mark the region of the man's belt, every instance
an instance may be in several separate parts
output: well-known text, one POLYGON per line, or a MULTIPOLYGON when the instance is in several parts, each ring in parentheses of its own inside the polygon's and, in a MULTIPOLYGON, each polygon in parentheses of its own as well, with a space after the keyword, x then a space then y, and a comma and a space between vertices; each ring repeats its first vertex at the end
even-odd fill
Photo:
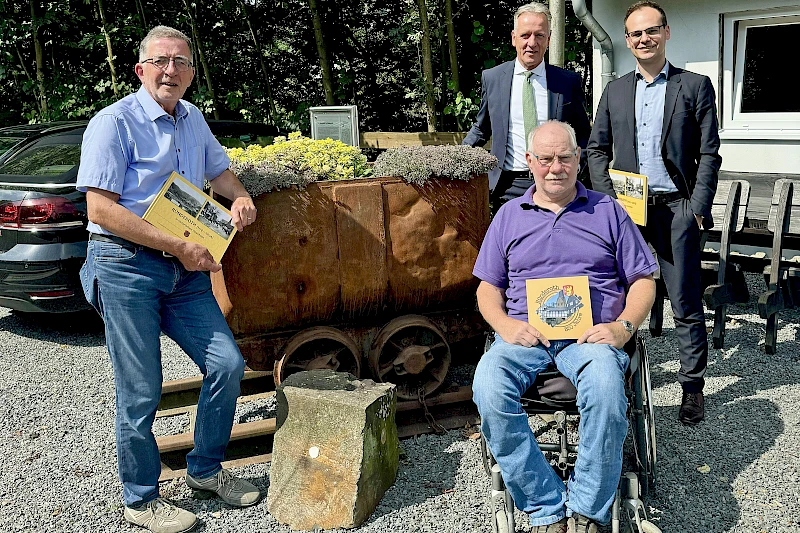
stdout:
POLYGON ((658 194, 652 194, 648 195, 648 205, 661 205, 669 203, 677 200, 683 198, 683 195, 678 191, 673 192, 658 194))
POLYGON ((95 241, 114 243, 119 245, 126 246, 139 247, 136 243, 114 235, 110 235, 91 233, 89 239, 95 241))
POLYGON ((518 179, 533 181, 533 178, 529 170, 520 171, 508 170, 503 170, 502 173, 503 175, 508 176, 515 180, 518 179))
POLYGON ((151 252, 162 255, 166 258, 171 258, 175 257, 166 252, 141 245, 120 237, 113 235, 90 233, 89 241, 90 240, 117 244, 123 246, 128 246, 136 248, 140 247, 151 252))

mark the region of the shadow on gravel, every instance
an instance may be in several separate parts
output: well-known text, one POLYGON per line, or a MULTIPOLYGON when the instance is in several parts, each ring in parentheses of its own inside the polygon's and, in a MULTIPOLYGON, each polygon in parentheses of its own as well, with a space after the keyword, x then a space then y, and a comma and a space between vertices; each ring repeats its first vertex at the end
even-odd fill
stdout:
MULTIPOLYGON (((764 326, 756 317, 755 302, 731 307, 724 349, 719 350, 710 345, 706 392, 706 421, 694 428, 683 427, 677 420, 679 388, 676 384, 676 372, 664 371, 661 364, 676 364, 674 330, 665 331, 665 338, 647 340, 648 347, 659 347, 650 351, 653 389, 668 385, 675 389, 674 405, 655 407, 658 452, 658 490, 646 502, 658 510, 656 517, 663 531, 702 531, 706 533, 733 531, 741 519, 740 502, 747 501, 754 505, 763 504, 746 492, 757 492, 760 487, 734 488, 733 483, 739 475, 756 465, 784 431, 784 424, 778 406, 768 399, 756 397, 759 392, 800 383, 800 342, 784 339, 777 344, 778 355, 766 355, 763 346, 764 326)), ((800 314, 796 309, 780 313, 779 329, 800 322, 800 314)))
POLYGON ((72 313, 57 314, 45 313, 24 313, 14 311, 4 316, 0 316, 0 329, 24 337, 44 341, 83 347, 101 346, 105 344, 103 321, 95 311, 84 311, 72 313))
POLYGON ((422 446, 410 446, 408 440, 401 442, 401 446, 407 453, 400 458, 400 466, 397 476, 397 481, 385 494, 378 507, 365 525, 371 523, 389 513, 423 503, 454 489, 456 474, 462 459, 462 453, 458 451, 448 451, 452 444, 463 439, 460 433, 452 431, 441 437, 423 435, 413 439, 422 446))

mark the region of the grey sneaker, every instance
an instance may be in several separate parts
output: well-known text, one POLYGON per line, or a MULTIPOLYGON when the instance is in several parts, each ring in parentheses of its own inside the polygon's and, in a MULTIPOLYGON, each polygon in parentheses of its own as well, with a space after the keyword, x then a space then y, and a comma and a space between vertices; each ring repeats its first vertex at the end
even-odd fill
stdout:
POLYGON ((557 522, 548 525, 544 525, 534 526, 532 529, 532 533, 567 533, 567 519, 563 518, 557 522))
POLYGON ((181 533, 191 531, 198 523, 198 519, 193 513, 174 506, 161 498, 157 498, 137 508, 124 507, 124 517, 127 522, 147 529, 154 533, 181 533))
POLYGON ((593 521, 582 515, 575 513, 567 520, 567 533, 597 533, 598 529, 597 524, 593 521))
POLYGON ((216 474, 203 479, 197 479, 187 474, 186 477, 186 482, 188 486, 194 489, 207 491, 215 493, 224 501, 231 505, 239 507, 245 507, 255 505, 260 500, 261 496, 259 489, 252 484, 242 479, 234 477, 229 471, 222 469, 216 474))

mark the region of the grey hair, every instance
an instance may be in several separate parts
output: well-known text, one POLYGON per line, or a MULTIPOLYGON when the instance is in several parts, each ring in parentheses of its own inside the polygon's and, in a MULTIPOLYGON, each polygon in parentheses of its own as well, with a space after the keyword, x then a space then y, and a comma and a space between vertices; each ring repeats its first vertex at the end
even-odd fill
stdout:
POLYGON ((193 47, 191 39, 179 30, 163 25, 159 25, 150 30, 148 34, 142 40, 139 47, 139 63, 147 59, 148 47, 151 41, 158 39, 179 39, 185 41, 189 47, 190 55, 189 60, 193 62, 193 47))
POLYGON ((555 124, 559 126, 568 134, 572 151, 576 151, 578 147, 576 135, 574 128, 568 123, 556 120, 549 120, 538 125, 530 132, 528 142, 528 152, 533 153, 532 146, 536 135, 542 127, 551 124, 555 124))
POLYGON ((514 31, 516 31, 518 18, 525 13, 529 13, 542 14, 546 16, 549 30, 552 25, 552 16, 547 5, 536 2, 530 2, 532 3, 525 4, 519 7, 516 11, 514 17, 514 31))

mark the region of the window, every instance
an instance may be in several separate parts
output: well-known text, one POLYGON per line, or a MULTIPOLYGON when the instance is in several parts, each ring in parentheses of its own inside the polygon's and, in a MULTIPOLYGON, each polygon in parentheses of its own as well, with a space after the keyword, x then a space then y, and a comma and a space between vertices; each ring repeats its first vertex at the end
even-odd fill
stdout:
POLYGON ((721 101, 723 130, 732 136, 748 138, 782 139, 800 138, 800 100, 797 96, 797 84, 789 80, 794 78, 794 69, 781 51, 787 44, 795 41, 800 34, 800 7, 741 12, 723 15, 723 68, 721 101))

